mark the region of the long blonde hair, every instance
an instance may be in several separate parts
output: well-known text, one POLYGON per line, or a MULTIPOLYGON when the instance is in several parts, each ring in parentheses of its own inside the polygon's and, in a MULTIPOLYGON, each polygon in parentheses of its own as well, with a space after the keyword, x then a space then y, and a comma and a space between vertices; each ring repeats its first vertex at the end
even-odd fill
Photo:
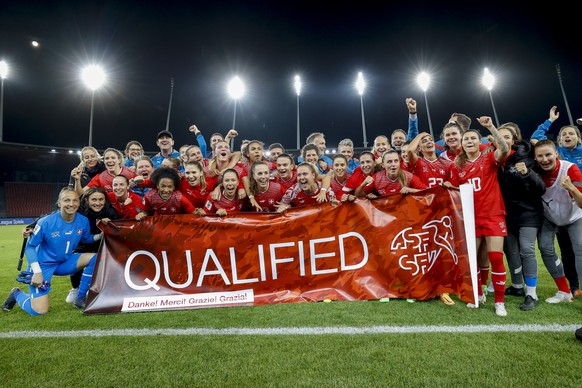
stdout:
MULTIPOLYGON (((408 187, 408 181, 405 173, 399 164, 399 169, 398 171, 397 178, 402 187, 408 187)), ((395 149, 390 149, 385 152, 382 156, 382 161, 384 164, 384 160, 387 155, 392 154, 396 154, 398 157, 398 153, 395 149)))
POLYGON ((83 157, 84 152, 88 150, 94 152, 96 156, 98 163, 102 161, 102 157, 99 153, 97 149, 92 146, 86 146, 82 148, 80 153, 79 156, 81 163, 83 167, 86 167, 86 164, 83 157))

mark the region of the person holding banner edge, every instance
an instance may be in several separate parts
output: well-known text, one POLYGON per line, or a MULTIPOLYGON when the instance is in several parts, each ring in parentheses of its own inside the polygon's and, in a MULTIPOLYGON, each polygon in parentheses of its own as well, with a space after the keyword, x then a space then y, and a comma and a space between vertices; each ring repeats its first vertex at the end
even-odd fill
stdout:
MULTIPOLYGON (((491 264, 491 274, 493 281, 495 300, 495 313, 499 316, 507 316, 504 301, 506 274, 503 258, 503 245, 507 230, 505 222, 505 209, 497 176, 498 166, 503 163, 509 154, 509 147, 493 124, 491 118, 487 116, 482 116, 477 119, 480 124, 489 130, 495 140, 496 146, 496 151, 484 153, 480 150, 481 140, 481 135, 476 129, 470 129, 462 135, 462 151, 451 166, 449 177, 449 181, 444 183, 444 187, 457 187, 465 183, 473 184, 474 191, 474 198, 476 241, 477 248, 484 242, 486 242, 488 258, 491 264)), ((478 291, 480 304, 486 301, 481 287, 480 276, 478 276, 478 291)), ((476 307, 478 306, 469 302, 468 307, 476 307)))

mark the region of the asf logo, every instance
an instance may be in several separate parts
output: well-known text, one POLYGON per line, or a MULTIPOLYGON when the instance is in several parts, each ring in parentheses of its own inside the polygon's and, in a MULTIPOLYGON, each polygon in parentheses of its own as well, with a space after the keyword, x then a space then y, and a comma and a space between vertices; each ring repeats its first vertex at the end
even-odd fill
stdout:
POLYGON ((445 216, 439 220, 435 220, 428 222, 421 227, 421 231, 413 230, 412 226, 399 232, 392 241, 391 250, 399 261, 399 266, 403 269, 411 271, 413 276, 420 273, 424 274, 429 271, 442 254, 451 256, 455 264, 458 264, 458 257, 454 249, 454 236, 451 217, 445 216))

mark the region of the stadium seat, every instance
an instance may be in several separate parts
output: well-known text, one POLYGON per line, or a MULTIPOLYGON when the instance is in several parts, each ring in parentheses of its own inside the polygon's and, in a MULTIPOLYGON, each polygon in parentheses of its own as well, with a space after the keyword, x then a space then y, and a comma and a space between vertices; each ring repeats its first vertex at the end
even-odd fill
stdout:
POLYGON ((56 193, 59 188, 57 184, 51 183, 37 183, 15 182, 5 182, 6 206, 6 212, 8 217, 37 217, 43 214, 51 213, 55 209, 54 202, 55 204, 56 193))

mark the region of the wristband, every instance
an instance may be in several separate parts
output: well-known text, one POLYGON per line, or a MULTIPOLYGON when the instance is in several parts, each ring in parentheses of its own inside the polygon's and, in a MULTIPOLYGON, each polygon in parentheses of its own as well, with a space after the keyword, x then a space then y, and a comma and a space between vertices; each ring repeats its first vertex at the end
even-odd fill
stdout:
POLYGON ((34 274, 42 273, 42 271, 38 262, 32 262, 31 264, 30 262, 30 267, 32 270, 34 274))
POLYGON ((253 195, 249 195, 248 198, 251 199, 255 197, 253 195))
POLYGON ((418 113, 415 111, 413 112, 408 112, 412 115, 418 113))
POLYGON ((321 192, 322 191, 326 192, 327 190, 327 188, 321 188, 321 192))

